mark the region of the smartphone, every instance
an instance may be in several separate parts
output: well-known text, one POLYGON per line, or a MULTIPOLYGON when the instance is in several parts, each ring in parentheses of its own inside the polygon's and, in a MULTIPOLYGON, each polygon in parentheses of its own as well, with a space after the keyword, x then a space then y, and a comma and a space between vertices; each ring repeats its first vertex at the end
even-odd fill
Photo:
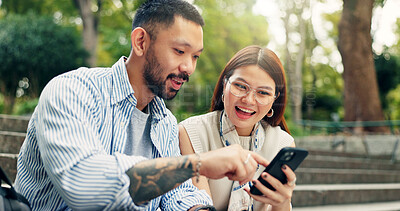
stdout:
MULTIPOLYGON (((283 184, 287 184, 287 180, 286 176, 282 170, 282 166, 286 164, 288 166, 294 171, 307 156, 308 152, 307 150, 300 148, 286 147, 281 149, 271 162, 263 171, 268 173, 277 179, 283 184)), ((268 188, 275 191, 275 189, 259 175, 258 181, 268 188)), ((250 186, 250 193, 257 195, 263 195, 255 186, 250 186)))

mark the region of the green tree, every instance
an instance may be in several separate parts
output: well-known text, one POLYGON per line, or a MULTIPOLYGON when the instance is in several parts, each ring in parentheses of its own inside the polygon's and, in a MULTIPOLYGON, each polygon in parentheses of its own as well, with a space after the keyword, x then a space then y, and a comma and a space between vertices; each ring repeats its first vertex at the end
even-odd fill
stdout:
MULTIPOLYGON (((338 24, 340 20, 340 11, 324 14, 323 15, 323 20, 334 25, 330 29, 326 29, 328 36, 319 40, 311 33, 306 36, 307 42, 306 58, 303 67, 303 86, 304 88, 302 110, 303 108, 303 117, 306 119, 319 120, 323 120, 327 121, 332 119, 332 114, 342 114, 343 96, 343 79, 341 74, 336 69, 336 64, 332 63, 330 58, 337 52, 337 48, 325 44, 329 39, 337 40, 338 36, 338 24), (326 60, 326 64, 320 63, 322 58, 326 60), (316 61, 315 57, 320 58, 316 61)), ((313 26, 312 22, 308 22, 308 28, 313 26)))
MULTIPOLYGON (((374 0, 344 0, 342 16, 339 26, 339 34, 338 47, 341 54, 344 68, 343 76, 345 84, 344 98, 345 118, 346 121, 375 121, 384 120, 383 112, 379 96, 377 78, 373 58, 372 48, 371 27, 372 11, 374 4, 374 0)), ((389 128, 383 127, 368 127, 363 129, 372 132, 387 132, 389 128)))
POLYGON ((318 64, 311 67, 313 69, 312 74, 304 74, 303 79, 303 83, 305 84, 305 88, 312 84, 313 88, 311 89, 304 89, 307 90, 304 94, 303 99, 303 108, 305 119, 320 120, 330 120, 333 113, 339 113, 342 106, 342 100, 343 82, 341 74, 334 70, 330 65, 324 64, 318 64), (310 107, 312 107, 311 112, 310 107))
POLYGON ((381 102, 384 109, 387 109, 388 103, 391 102, 386 101, 386 97, 389 92, 397 87, 398 84, 400 84, 400 64, 397 57, 393 55, 389 54, 389 53, 386 49, 382 54, 378 55, 374 55, 374 61, 377 74, 377 79, 378 83, 381 102))
POLYGON ((27 15, 16 15, 10 14, 0 21, 0 58, 0 90, 4 97, 4 113, 10 113, 14 103, 19 81, 25 77, 29 79, 29 86, 28 90, 33 98, 38 97, 41 91, 50 79, 59 74, 76 68, 84 64, 84 60, 87 55, 81 44, 79 36, 75 29, 60 26, 54 23, 52 18, 43 16, 40 17, 29 12, 27 15))
POLYGON ((400 85, 397 86, 397 87, 389 92, 386 97, 387 101, 389 102, 387 110, 389 115, 390 119, 397 120, 399 120, 400 118, 400 94, 399 96, 400 90, 400 85))

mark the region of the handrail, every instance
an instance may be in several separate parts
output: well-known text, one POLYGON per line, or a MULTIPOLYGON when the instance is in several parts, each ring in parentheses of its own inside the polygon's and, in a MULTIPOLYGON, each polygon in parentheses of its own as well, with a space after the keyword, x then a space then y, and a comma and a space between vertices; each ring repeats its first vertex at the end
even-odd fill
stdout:
MULTIPOLYGON (((391 131, 391 135, 396 135, 394 132, 393 126, 400 126, 400 120, 393 120, 371 121, 327 121, 311 120, 307 120, 301 119, 303 120, 295 121, 296 125, 297 124, 307 127, 332 128, 339 128, 344 129, 342 128, 361 127, 374 127, 389 126, 391 131)), ((392 162, 396 162, 396 156, 398 145, 400 144, 400 140, 398 136, 397 136, 396 140, 392 154, 392 162)))
POLYGON ((400 120, 392 120, 372 121, 328 121, 310 120, 306 120, 302 119, 302 120, 297 121, 294 123, 299 124, 304 126, 321 127, 341 128, 352 127, 363 127, 392 126, 400 126, 400 120))

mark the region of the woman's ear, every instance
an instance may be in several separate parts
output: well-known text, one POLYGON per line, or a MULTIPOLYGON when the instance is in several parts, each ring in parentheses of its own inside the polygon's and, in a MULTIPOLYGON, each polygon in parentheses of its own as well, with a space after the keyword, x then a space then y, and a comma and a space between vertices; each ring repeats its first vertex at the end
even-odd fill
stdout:
POLYGON ((150 40, 149 35, 145 29, 141 27, 137 27, 131 32, 131 36, 132 50, 137 56, 143 56, 145 53, 149 44, 150 40))
POLYGON ((223 86, 225 87, 226 84, 228 80, 226 76, 226 74, 223 79, 223 86))

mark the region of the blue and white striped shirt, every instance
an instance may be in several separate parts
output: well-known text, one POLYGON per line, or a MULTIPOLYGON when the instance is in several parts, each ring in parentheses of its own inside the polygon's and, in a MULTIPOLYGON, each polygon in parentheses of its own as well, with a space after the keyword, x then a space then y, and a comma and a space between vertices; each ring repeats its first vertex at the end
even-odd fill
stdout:
MULTIPOLYGON (((155 210, 159 207, 163 210, 186 210, 197 204, 212 204, 211 199, 204 191, 200 191, 188 180, 177 188, 151 201, 143 206, 135 206, 128 192, 130 181, 125 172, 137 163, 146 159, 140 156, 130 156, 123 154, 127 137, 127 127, 136 104, 136 98, 129 82, 123 56, 112 68, 82 68, 57 76, 46 86, 42 93, 38 104, 28 126, 27 135, 18 158, 18 170, 15 185, 16 189, 26 197, 34 210, 155 210)), ((178 141, 178 132, 176 119, 166 107, 162 99, 155 97, 148 106, 151 114, 151 123, 150 136, 155 147, 153 157, 167 157, 180 156, 178 141)))

